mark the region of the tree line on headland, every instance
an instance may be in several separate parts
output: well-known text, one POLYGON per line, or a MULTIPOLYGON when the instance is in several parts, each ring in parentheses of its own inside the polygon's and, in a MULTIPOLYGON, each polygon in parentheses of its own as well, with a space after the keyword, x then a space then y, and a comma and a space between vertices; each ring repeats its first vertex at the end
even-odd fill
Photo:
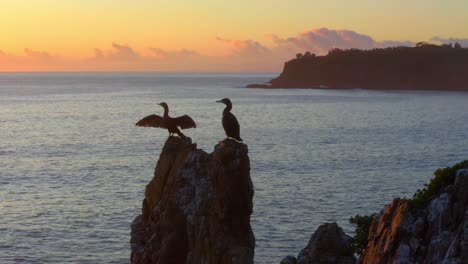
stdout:
POLYGON ((468 48, 463 48, 459 43, 453 44, 437 45, 421 42, 414 47, 399 47, 381 48, 369 50, 350 49, 346 50, 336 49, 330 50, 327 55, 318 56, 309 52, 302 54, 297 54, 295 59, 286 62, 282 73, 267 84, 256 84, 248 85, 249 88, 313 88, 346 89, 360 88, 364 89, 401 90, 468 90, 468 48))

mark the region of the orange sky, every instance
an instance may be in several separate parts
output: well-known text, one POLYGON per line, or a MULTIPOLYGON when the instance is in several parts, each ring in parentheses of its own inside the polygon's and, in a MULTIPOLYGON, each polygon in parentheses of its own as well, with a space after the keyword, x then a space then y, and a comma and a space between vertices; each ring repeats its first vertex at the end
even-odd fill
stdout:
POLYGON ((442 1, 435 0, 383 1, 357 0, 353 1, 321 0, 312 1, 308 0, 283 1, 275 0, 239 0, 231 3, 207 0, 194 1, 114 0, 88 0, 72 1, 50 0, 3 0, 0 4, 0 71, 280 71, 284 61, 305 50, 321 53, 332 47, 346 47, 368 48, 388 46, 387 40, 393 40, 400 44, 409 44, 419 41, 434 41, 433 37, 442 37, 435 42, 444 42, 446 38, 456 38, 463 43, 468 36, 468 2, 460 0, 442 1), (345 33, 349 31, 357 35, 345 33))

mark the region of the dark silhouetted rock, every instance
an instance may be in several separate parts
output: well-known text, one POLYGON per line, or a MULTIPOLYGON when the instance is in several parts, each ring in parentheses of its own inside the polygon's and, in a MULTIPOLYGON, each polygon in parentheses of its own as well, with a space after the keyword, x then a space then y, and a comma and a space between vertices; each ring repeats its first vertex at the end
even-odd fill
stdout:
POLYGON ((461 262, 464 263, 468 263, 468 207, 467 210, 465 212, 464 221, 463 232, 463 236, 461 244, 461 262))
POLYGON ((393 47, 382 49, 363 50, 353 49, 346 50, 334 49, 324 56, 318 56, 297 54, 295 58, 285 63, 282 73, 277 77, 273 79, 266 85, 258 85, 252 84, 246 87, 251 88, 300 88, 331 89, 350 89, 354 88, 384 90, 461 90, 468 91, 468 48, 463 48, 459 45, 455 48, 448 45, 437 46, 426 43, 420 43, 415 47, 393 47))
POLYGON ((131 236, 131 263, 178 264, 190 263, 223 264, 246 264, 253 263, 255 240, 250 224, 250 218, 253 208, 253 187, 250 175, 250 166, 247 145, 228 139, 217 144, 213 153, 209 154, 196 148, 189 138, 180 138, 170 137, 166 142, 158 161, 153 178, 147 186, 142 207, 142 214, 133 220, 131 236))
POLYGON ((355 258, 351 248, 350 241, 351 237, 345 234, 339 226, 335 223, 329 223, 319 226, 319 227, 312 236, 308 244, 299 254, 297 258, 297 264, 352 264, 356 263, 356 258, 355 258))
POLYGON ((281 261, 280 264, 297 264, 297 260, 296 257, 292 256, 288 256, 284 257, 281 261))

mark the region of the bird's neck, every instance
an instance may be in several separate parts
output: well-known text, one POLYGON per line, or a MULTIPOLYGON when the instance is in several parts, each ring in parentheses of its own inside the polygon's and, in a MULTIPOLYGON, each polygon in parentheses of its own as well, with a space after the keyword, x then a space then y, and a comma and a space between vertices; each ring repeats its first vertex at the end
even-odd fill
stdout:
POLYGON ((224 110, 223 113, 229 113, 232 109, 232 105, 228 104, 228 106, 227 104, 224 110))
POLYGON ((170 116, 168 114, 169 110, 168 107, 164 107, 164 115, 162 116, 166 117, 170 116))

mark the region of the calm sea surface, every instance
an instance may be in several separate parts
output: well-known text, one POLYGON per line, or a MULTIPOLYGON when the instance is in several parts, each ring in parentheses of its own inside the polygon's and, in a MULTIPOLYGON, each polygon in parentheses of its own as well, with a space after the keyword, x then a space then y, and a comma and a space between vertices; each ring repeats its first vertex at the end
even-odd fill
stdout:
POLYGON ((350 233, 349 217, 356 214, 368 214, 379 210, 395 196, 410 196, 427 182, 436 168, 451 165, 468 157, 468 93, 444 92, 403 92, 299 90, 254 90, 238 88, 246 84, 268 81, 274 75, 210 74, 0 74, 0 263, 128 263, 130 252, 129 239, 131 222, 140 211, 145 186, 152 177, 156 159, 167 136, 167 131, 134 127, 134 122, 151 113, 162 113, 162 108, 156 104, 164 100, 170 105, 172 115, 190 114, 197 123, 198 129, 184 131, 204 150, 211 152, 215 144, 224 138, 220 120, 223 106, 214 101, 229 96, 235 104, 233 110, 241 125, 241 136, 249 147, 255 192, 252 222, 256 240, 256 263, 278 263, 284 255, 297 253, 307 242, 314 230, 322 223, 336 221, 350 233))

